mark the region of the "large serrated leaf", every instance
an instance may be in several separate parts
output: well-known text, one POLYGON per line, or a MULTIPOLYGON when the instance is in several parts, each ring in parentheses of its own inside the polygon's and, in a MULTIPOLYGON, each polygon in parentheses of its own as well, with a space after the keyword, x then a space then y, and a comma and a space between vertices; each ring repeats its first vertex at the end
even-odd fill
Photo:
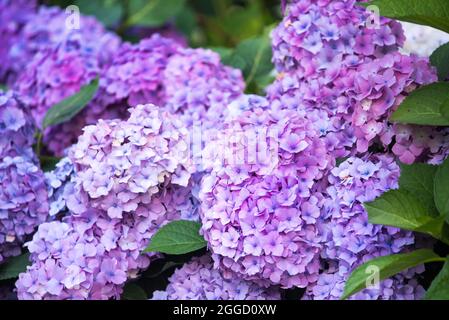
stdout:
POLYGON ((431 286, 428 289, 424 298, 428 300, 449 300, 449 257, 448 257, 441 271, 432 282, 431 286))
POLYGON ((425 207, 428 211, 430 215, 437 216, 439 215, 434 202, 434 180, 435 174, 438 168, 437 166, 421 163, 414 163, 416 164, 409 165, 401 164, 401 173, 399 181, 400 190, 405 190, 418 199, 425 207))
POLYGON ((449 43, 447 43, 441 46, 433 52, 430 58, 431 64, 435 67, 436 67, 438 73, 438 77, 440 81, 444 81, 449 75, 449 43))
POLYGON ((164 25, 169 19, 175 17, 183 8, 185 4, 185 0, 129 0, 129 6, 130 16, 125 24, 128 26, 135 26, 156 27, 164 25))
POLYGON ((443 215, 449 223, 449 159, 446 159, 444 163, 438 167, 438 169, 435 175, 434 188, 434 197, 436 206, 441 215, 443 215))
POLYGON ((449 1, 443 0, 374 0, 368 3, 359 4, 366 7, 372 5, 374 5, 378 7, 380 11, 380 15, 383 16, 399 20, 430 26, 444 31, 449 33, 449 1))
POLYGON ((70 120, 76 115, 83 110, 92 99, 95 95, 98 89, 99 83, 99 78, 95 79, 87 85, 81 88, 79 92, 63 100, 57 104, 52 107, 46 114, 42 125, 44 129, 51 126, 63 123, 70 120))
POLYGON ((199 223, 191 221, 180 220, 171 222, 164 226, 152 237, 150 245, 143 252, 159 252, 169 254, 183 254, 195 251, 205 247, 207 243, 199 233, 201 226, 199 223))
POLYGON ((381 280, 386 279, 404 270, 426 263, 440 261, 443 259, 437 255, 432 251, 428 249, 421 249, 410 253, 398 254, 380 257, 369 261, 355 269, 346 282, 345 286, 344 293, 341 299, 345 299, 359 291, 365 289, 367 286, 367 281, 370 276, 372 276, 372 271, 377 269, 379 278, 381 280))
POLYGON ((372 202, 364 203, 364 206, 368 213, 370 223, 396 227, 408 230, 430 234, 434 237, 449 244, 449 233, 448 226, 445 222, 443 217, 434 217, 418 199, 404 190, 390 190, 372 202))
POLYGON ((26 267, 31 264, 30 263, 29 258, 29 253, 28 253, 15 257, 9 258, 5 263, 0 266, 0 280, 4 280, 16 278, 20 275, 19 274, 26 271, 26 267))
POLYGON ((422 87, 412 92, 401 104, 398 109, 394 112, 390 118, 391 121, 401 123, 422 125, 443 126, 449 126, 449 118, 445 118, 444 114, 449 111, 449 83, 443 82, 439 82, 422 87))

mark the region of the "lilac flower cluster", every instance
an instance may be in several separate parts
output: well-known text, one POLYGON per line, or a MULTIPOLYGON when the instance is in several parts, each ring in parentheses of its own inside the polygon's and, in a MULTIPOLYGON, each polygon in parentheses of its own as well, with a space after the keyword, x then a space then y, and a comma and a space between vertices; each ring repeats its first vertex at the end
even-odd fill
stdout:
MULTIPOLYGON (((131 112, 130 118, 126 121, 112 120, 108 121, 100 120, 97 125, 84 127, 84 134, 80 136, 78 144, 71 150, 70 155, 77 171, 76 182, 80 189, 80 196, 89 200, 89 205, 98 209, 106 210, 111 218, 121 218, 124 212, 134 212, 140 203, 150 203, 152 195, 160 191, 160 185, 167 182, 185 187, 188 185, 191 175, 195 171, 190 158, 190 136, 183 123, 173 116, 153 105, 137 105, 131 112)), ((86 209, 80 202, 80 208, 74 208, 74 212, 81 212, 86 209)))
POLYGON ((266 289, 262 288, 251 282, 243 281, 239 277, 234 277, 226 279, 222 275, 214 266, 211 257, 207 255, 201 257, 192 259, 192 261, 186 264, 181 268, 176 270, 174 274, 169 279, 169 284, 165 291, 154 291, 152 300, 280 300, 279 288, 273 287, 266 289))
POLYGON ((298 109, 306 114, 320 131, 328 146, 338 158, 354 153, 355 138, 350 120, 353 109, 353 103, 347 93, 353 84, 354 72, 364 62, 374 60, 391 51, 397 50, 404 42, 401 25, 396 22, 381 18, 377 25, 370 28, 366 26, 371 17, 363 8, 355 6, 355 0, 323 0, 319 1, 296 0, 289 2, 288 11, 281 24, 272 32, 273 59, 277 69, 281 72, 274 84, 267 89, 270 100, 279 105, 292 109, 298 109))
MULTIPOLYGON (((111 218, 107 211, 99 210, 90 208, 79 214, 72 212, 62 220, 41 224, 32 241, 26 244, 31 254, 32 264, 25 273, 20 274, 19 279, 16 284, 19 299, 102 299, 119 298, 123 290, 123 286, 128 278, 135 278, 140 270, 147 268, 151 260, 157 258, 158 254, 142 255, 141 251, 148 245, 149 241, 156 231, 167 222, 184 218, 183 212, 194 210, 194 205, 189 193, 185 191, 183 187, 168 186, 153 196, 149 203, 141 203, 137 209, 130 213, 123 213, 122 218, 111 218)), ((67 199, 68 209, 77 208, 76 193, 67 199)))
POLYGON ((185 122, 189 125, 198 122, 202 124, 204 129, 216 127, 224 118, 227 105, 236 98, 243 94, 245 84, 240 70, 225 66, 221 64, 219 55, 210 50, 185 48, 185 49, 178 50, 177 54, 170 58, 167 67, 164 72, 165 89, 165 93, 167 97, 166 103, 168 110, 174 113, 178 113, 182 114, 185 122))
POLYGON ((48 197, 43 174, 33 161, 25 156, 5 156, 0 161, 0 264, 7 257, 18 255, 21 253, 21 245, 28 235, 32 234, 35 228, 46 220, 48 213, 48 197))
POLYGON ((29 112, 18 98, 16 94, 11 91, 4 92, 0 91, 0 158, 4 158, 8 155, 14 157, 14 156, 27 155, 28 157, 32 157, 32 152, 31 148, 34 142, 35 127, 34 122, 29 112))
MULTIPOLYGON (((368 216, 362 204, 373 200, 386 191, 397 188, 400 170, 393 157, 388 155, 367 155, 362 158, 351 157, 340 165, 332 170, 328 177, 329 185, 323 202, 322 219, 323 250, 321 255, 327 266, 319 277, 317 282, 308 288, 305 299, 339 299, 343 292, 345 281, 354 268, 376 257, 403 252, 411 248, 416 243, 412 232, 400 230, 396 228, 370 224, 368 220, 368 216)), ((417 299, 421 297, 424 290, 418 284, 416 280, 416 274, 423 271, 423 266, 400 274, 382 282, 379 288, 367 289, 353 296, 352 299, 417 299)))
POLYGON ((37 12, 23 17, 24 24, 20 31, 19 35, 11 45, 8 54, 9 63, 7 65, 15 75, 20 75, 36 54, 46 49, 52 48, 65 40, 74 33, 78 33, 84 43, 84 50, 92 50, 98 57, 101 66, 109 63, 112 56, 118 48, 120 44, 120 38, 112 33, 107 32, 103 25, 94 18, 90 17, 80 16, 79 24, 71 26, 70 23, 75 22, 65 10, 55 7, 50 7, 40 6, 37 12))
POLYGON ((329 83, 342 72, 368 59, 374 59, 387 53, 396 50, 403 44, 405 39, 402 31, 401 24, 381 17, 379 21, 375 21, 373 16, 363 8, 355 5, 357 0, 293 0, 288 3, 287 13, 283 20, 272 34, 273 60, 277 69, 282 72, 294 71, 302 78, 314 78, 329 83), (372 27, 367 23, 372 22, 372 27))
POLYGON ((95 126, 88 126, 80 140, 69 152, 70 158, 62 161, 53 172, 47 175, 52 189, 51 208, 57 213, 66 207, 70 213, 61 220, 42 224, 31 242, 27 243, 33 264, 19 278, 16 284, 19 299, 100 299, 119 298, 126 280, 137 276, 140 270, 147 268, 155 254, 141 255, 142 251, 156 231, 169 221, 183 219, 198 220, 198 201, 195 196, 189 163, 180 162, 187 148, 185 127, 171 115, 161 111, 155 105, 138 105, 132 110, 128 121, 101 121, 95 126))
POLYGON ((321 195, 318 190, 319 180, 323 178, 325 172, 334 162, 327 152, 324 144, 310 123, 293 110, 270 110, 256 109, 242 114, 224 133, 230 144, 213 146, 228 155, 221 164, 212 158, 212 172, 203 178, 200 196, 201 204, 202 233, 207 241, 216 265, 222 268, 224 277, 231 278, 237 275, 246 280, 253 280, 262 285, 279 284, 287 288, 295 286, 304 287, 316 281, 319 271, 320 241, 318 231, 321 195), (257 160, 253 155, 257 152, 257 160))
POLYGON ((401 161, 409 164, 414 162, 422 155, 436 154, 440 152, 443 144, 435 145, 443 139, 448 140, 446 130, 413 126, 395 125, 388 124, 388 118, 410 92, 419 86, 431 83, 437 80, 435 72, 430 66, 427 59, 407 56, 397 53, 391 53, 373 61, 362 65, 357 69, 351 94, 354 98, 355 103, 352 118, 352 124, 354 128, 354 133, 357 138, 357 151, 366 152, 373 141, 380 140, 381 145, 389 146, 395 136, 395 142, 392 149, 393 153, 398 156, 401 161))
MULTIPOLYGON (((37 124, 41 126, 44 115, 51 107, 67 97, 73 94, 100 74, 101 70, 108 65, 120 44, 120 40, 117 36, 107 32, 102 25, 93 18, 85 17, 80 18, 80 29, 70 29, 67 25, 67 15, 62 9, 41 7, 38 13, 33 16, 24 27, 21 33, 21 40, 16 42, 11 50, 14 54, 14 60, 17 65, 14 69, 21 70, 14 87, 31 110, 37 124)), ((59 156, 63 155, 64 149, 74 143, 82 128, 86 123, 83 116, 79 116, 67 125, 45 130, 44 141, 48 149, 53 153, 59 156)))
POLYGON ((32 118, 23 105, 11 91, 6 93, 0 92, 0 222, 0 264, 6 257, 18 255, 21 251, 20 247, 27 235, 31 234, 38 225, 46 220, 48 208, 47 194, 42 171, 37 167, 32 148, 34 141, 35 126, 32 118))
POLYGON ((370 18, 369 13, 358 7, 354 7, 356 1, 326 0, 313 3, 307 0, 299 0, 290 3, 289 12, 284 21, 273 33, 274 60, 277 64, 279 69, 284 71, 268 89, 269 98, 274 104, 304 113, 315 125, 336 157, 365 153, 372 144, 379 144, 385 148, 392 148, 393 153, 403 162, 412 163, 418 160, 439 163, 447 155, 448 133, 446 129, 429 128, 414 126, 392 125, 387 119, 408 94, 419 86, 428 84, 437 80, 435 70, 430 66, 428 59, 402 55, 398 51, 404 41, 401 27, 398 23, 381 18, 376 27, 372 28, 366 25, 370 18), (315 51, 308 47, 308 38, 315 38, 319 48, 315 51), (283 58, 293 58, 292 62, 283 58), (325 37, 334 34, 332 39, 325 37))
POLYGON ((22 29, 28 20, 34 13, 36 10, 36 0, 0 0, 0 61, 2 62, 0 65, 0 83, 12 83, 18 70, 14 68, 15 58, 11 54, 11 49, 19 40, 22 29))

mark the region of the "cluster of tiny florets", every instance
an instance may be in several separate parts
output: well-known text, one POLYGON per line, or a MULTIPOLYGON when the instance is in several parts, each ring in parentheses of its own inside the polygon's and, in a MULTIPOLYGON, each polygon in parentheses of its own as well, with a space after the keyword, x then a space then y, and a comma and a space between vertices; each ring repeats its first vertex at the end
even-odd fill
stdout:
POLYGON ((206 255, 199 258, 195 258, 181 268, 176 270, 174 274, 169 279, 169 284, 164 291, 157 291, 153 293, 152 300, 280 300, 279 288, 273 287, 266 289, 260 287, 253 282, 243 281, 238 277, 224 278, 220 271, 215 268, 210 256, 206 255))

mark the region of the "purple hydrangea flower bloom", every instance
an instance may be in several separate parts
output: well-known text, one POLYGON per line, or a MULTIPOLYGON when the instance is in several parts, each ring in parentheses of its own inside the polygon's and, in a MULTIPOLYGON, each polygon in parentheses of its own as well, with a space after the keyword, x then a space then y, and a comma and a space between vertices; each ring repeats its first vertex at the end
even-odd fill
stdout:
MULTIPOLYGON (((352 157, 331 171, 328 177, 329 184, 326 195, 322 200, 323 211, 321 229, 323 244, 322 256, 324 269, 316 283, 308 287, 304 299, 339 299, 343 292, 345 282, 353 269, 367 261, 380 256, 405 252, 417 246, 414 234, 409 231, 404 231, 396 228, 369 224, 367 213, 363 207, 363 203, 371 201, 378 197, 384 192, 398 187, 398 181, 400 170, 392 155, 367 155, 361 158, 352 157)), ((353 299, 373 300, 378 299, 418 299, 422 297, 424 290, 416 281, 417 274, 423 272, 423 266, 401 273, 380 283, 379 287, 367 289, 351 297, 353 299)))
POLYGON ((206 169, 211 171, 203 177, 200 197, 202 204, 200 214, 202 222, 202 232, 209 245, 215 264, 221 268, 225 278, 232 278, 237 275, 246 280, 253 280, 264 286, 280 284, 284 287, 305 287, 318 278, 319 268, 320 242, 318 232, 317 214, 320 209, 320 192, 316 190, 319 180, 323 178, 325 171, 333 164, 333 159, 327 152, 324 144, 310 122, 293 110, 256 109, 244 113, 229 125, 222 133, 222 139, 210 146, 223 155, 212 154, 206 161, 206 169))
POLYGON ((182 268, 176 270, 174 274, 169 279, 169 284, 165 291, 157 291, 153 293, 153 300, 280 300, 280 293, 278 287, 273 287, 266 289, 261 287, 254 283, 242 280, 238 277, 226 278, 214 266, 211 257, 207 255, 199 258, 195 258, 190 262, 182 266, 182 268))
POLYGON ((11 62, 10 67, 15 75, 20 75, 28 64, 38 52, 53 47, 65 41, 73 33, 79 33, 83 41, 83 50, 93 50, 98 57, 101 66, 109 63, 112 56, 116 51, 120 45, 120 41, 119 37, 112 33, 106 31, 102 24, 92 17, 80 16, 79 24, 70 26, 70 13, 61 8, 40 6, 38 11, 34 14, 27 16, 26 22, 23 26, 18 37, 10 47, 8 57, 11 62))
POLYGON ((185 150, 182 143, 183 127, 169 115, 150 105, 134 107, 129 121, 100 121, 97 126, 87 127, 79 143, 70 150, 70 158, 62 160, 55 170, 47 175, 47 180, 52 189, 51 208, 57 212, 62 208, 68 211, 63 220, 41 224, 32 241, 26 244, 31 254, 32 265, 19 278, 16 284, 19 299, 100 299, 119 298, 127 279, 137 277, 140 270, 147 268, 151 260, 161 255, 153 253, 142 256, 141 251, 147 247, 151 238, 159 228, 170 221, 182 219, 198 220, 198 202, 195 189, 196 179, 176 165, 182 156, 172 152, 185 150), (114 165, 113 176, 104 177, 111 171, 100 163, 114 165), (123 157, 128 157, 130 149, 132 153, 128 159, 137 162, 131 163, 123 162, 123 157), (117 179, 110 190, 108 179, 117 179), (89 189, 94 184, 98 190, 89 189), (101 193, 101 199, 94 197, 101 193), (108 161, 104 156, 111 157, 108 161))
POLYGON ((46 221, 48 214, 48 196, 42 171, 35 165, 34 161, 25 156, 2 156, 0 163, 0 263, 2 263, 6 257, 19 255, 21 251, 21 245, 25 240, 28 235, 32 234, 37 226, 46 221))
POLYGON ((3 61, 0 65, 0 83, 13 83, 19 70, 15 68, 15 58, 13 55, 13 46, 19 41, 22 30, 27 21, 34 15, 37 5, 37 1, 33 0, 0 0, 0 61, 3 61))
POLYGON ((18 96, 11 91, 4 93, 0 90, 0 158, 6 157, 8 155, 13 157, 16 156, 26 155, 30 158, 33 157, 31 148, 34 142, 34 138, 35 128, 34 121, 29 112, 21 102, 18 96))

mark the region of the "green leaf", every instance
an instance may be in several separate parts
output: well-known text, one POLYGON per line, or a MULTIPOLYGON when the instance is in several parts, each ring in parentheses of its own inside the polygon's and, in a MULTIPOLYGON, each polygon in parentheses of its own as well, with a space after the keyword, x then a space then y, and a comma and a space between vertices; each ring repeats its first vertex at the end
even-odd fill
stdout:
POLYGON ((80 11, 86 15, 94 16, 106 26, 108 27, 112 27, 117 25, 122 17, 123 13, 123 9, 122 5, 121 0, 76 0, 74 4, 80 8, 80 11))
POLYGON ((0 91, 2 91, 6 92, 8 89, 7 85, 3 84, 0 84, 0 91))
POLYGON ((61 158, 54 157, 48 156, 40 156, 40 160, 41 168, 44 172, 48 172, 53 170, 55 169, 57 164, 61 159, 61 158))
POLYGON ((169 19, 175 17, 183 8, 185 4, 185 0, 130 0, 129 5, 130 16, 125 24, 128 26, 136 26, 134 25, 149 27, 156 27, 164 25, 169 19))
POLYGON ((430 165, 422 163, 414 163, 416 164, 409 165, 401 164, 401 173, 399 181, 400 190, 405 190, 418 199, 426 208, 430 215, 437 217, 439 215, 434 202, 434 180, 435 174, 438 168, 437 166, 430 165))
POLYGON ((430 57, 430 61, 433 66, 437 68, 438 73, 438 77, 440 81, 445 81, 449 74, 449 43, 446 43, 434 51, 430 57))
POLYGON ((404 270, 426 263, 440 261, 443 259, 437 255, 432 251, 428 249, 421 249, 410 253, 389 255, 371 260, 356 268, 352 273, 346 282, 344 292, 341 299, 345 299, 354 294, 366 288, 369 280, 373 275, 373 270, 377 269, 379 278, 379 281, 386 279, 404 270))
POLYGON ((449 244, 449 231, 448 226, 445 222, 443 217, 434 217, 418 199, 404 190, 390 190, 375 200, 364 204, 365 209, 367 210, 370 222, 374 224, 378 224, 396 227, 408 230, 426 233, 449 244))
POLYGON ((199 223, 191 221, 181 220, 177 221, 174 221, 164 226, 153 236, 150 245, 143 252, 160 252, 168 254, 183 254, 195 251, 205 247, 207 243, 199 233, 201 226, 199 223))
POLYGON ((380 15, 391 18, 414 23, 430 26, 444 31, 449 33, 449 2, 445 0, 374 0, 369 3, 365 3, 359 4, 366 7, 372 5, 379 7, 380 11, 380 15))
POLYGON ((47 112, 43 121, 43 128, 63 123, 71 119, 81 111, 92 99, 95 95, 98 89, 99 83, 98 77, 87 85, 81 88, 79 92, 67 98, 55 105, 49 110, 47 112))
POLYGON ((124 288, 121 298, 124 300, 148 300, 148 297, 145 291, 138 285, 134 283, 127 283, 124 288))
POLYGON ((429 300, 449 300, 449 257, 447 257, 444 266, 440 272, 432 282, 431 286, 430 286, 425 295, 424 299, 429 300))
POLYGON ((30 263, 29 258, 29 253, 28 253, 15 257, 9 258, 5 263, 0 266, 0 280, 4 280, 16 278, 20 275, 19 274, 26 271, 26 267, 31 264, 30 263))
POLYGON ((443 164, 439 166, 435 176, 434 189, 434 194, 436 206, 441 215, 443 215, 449 223, 449 159, 446 159, 443 164))
POLYGON ((443 116, 445 112, 449 112, 449 83, 443 82, 438 82, 420 88, 414 91, 406 98, 395 112, 391 115, 390 120, 401 123, 424 125, 441 126, 449 126, 449 119, 443 116))

